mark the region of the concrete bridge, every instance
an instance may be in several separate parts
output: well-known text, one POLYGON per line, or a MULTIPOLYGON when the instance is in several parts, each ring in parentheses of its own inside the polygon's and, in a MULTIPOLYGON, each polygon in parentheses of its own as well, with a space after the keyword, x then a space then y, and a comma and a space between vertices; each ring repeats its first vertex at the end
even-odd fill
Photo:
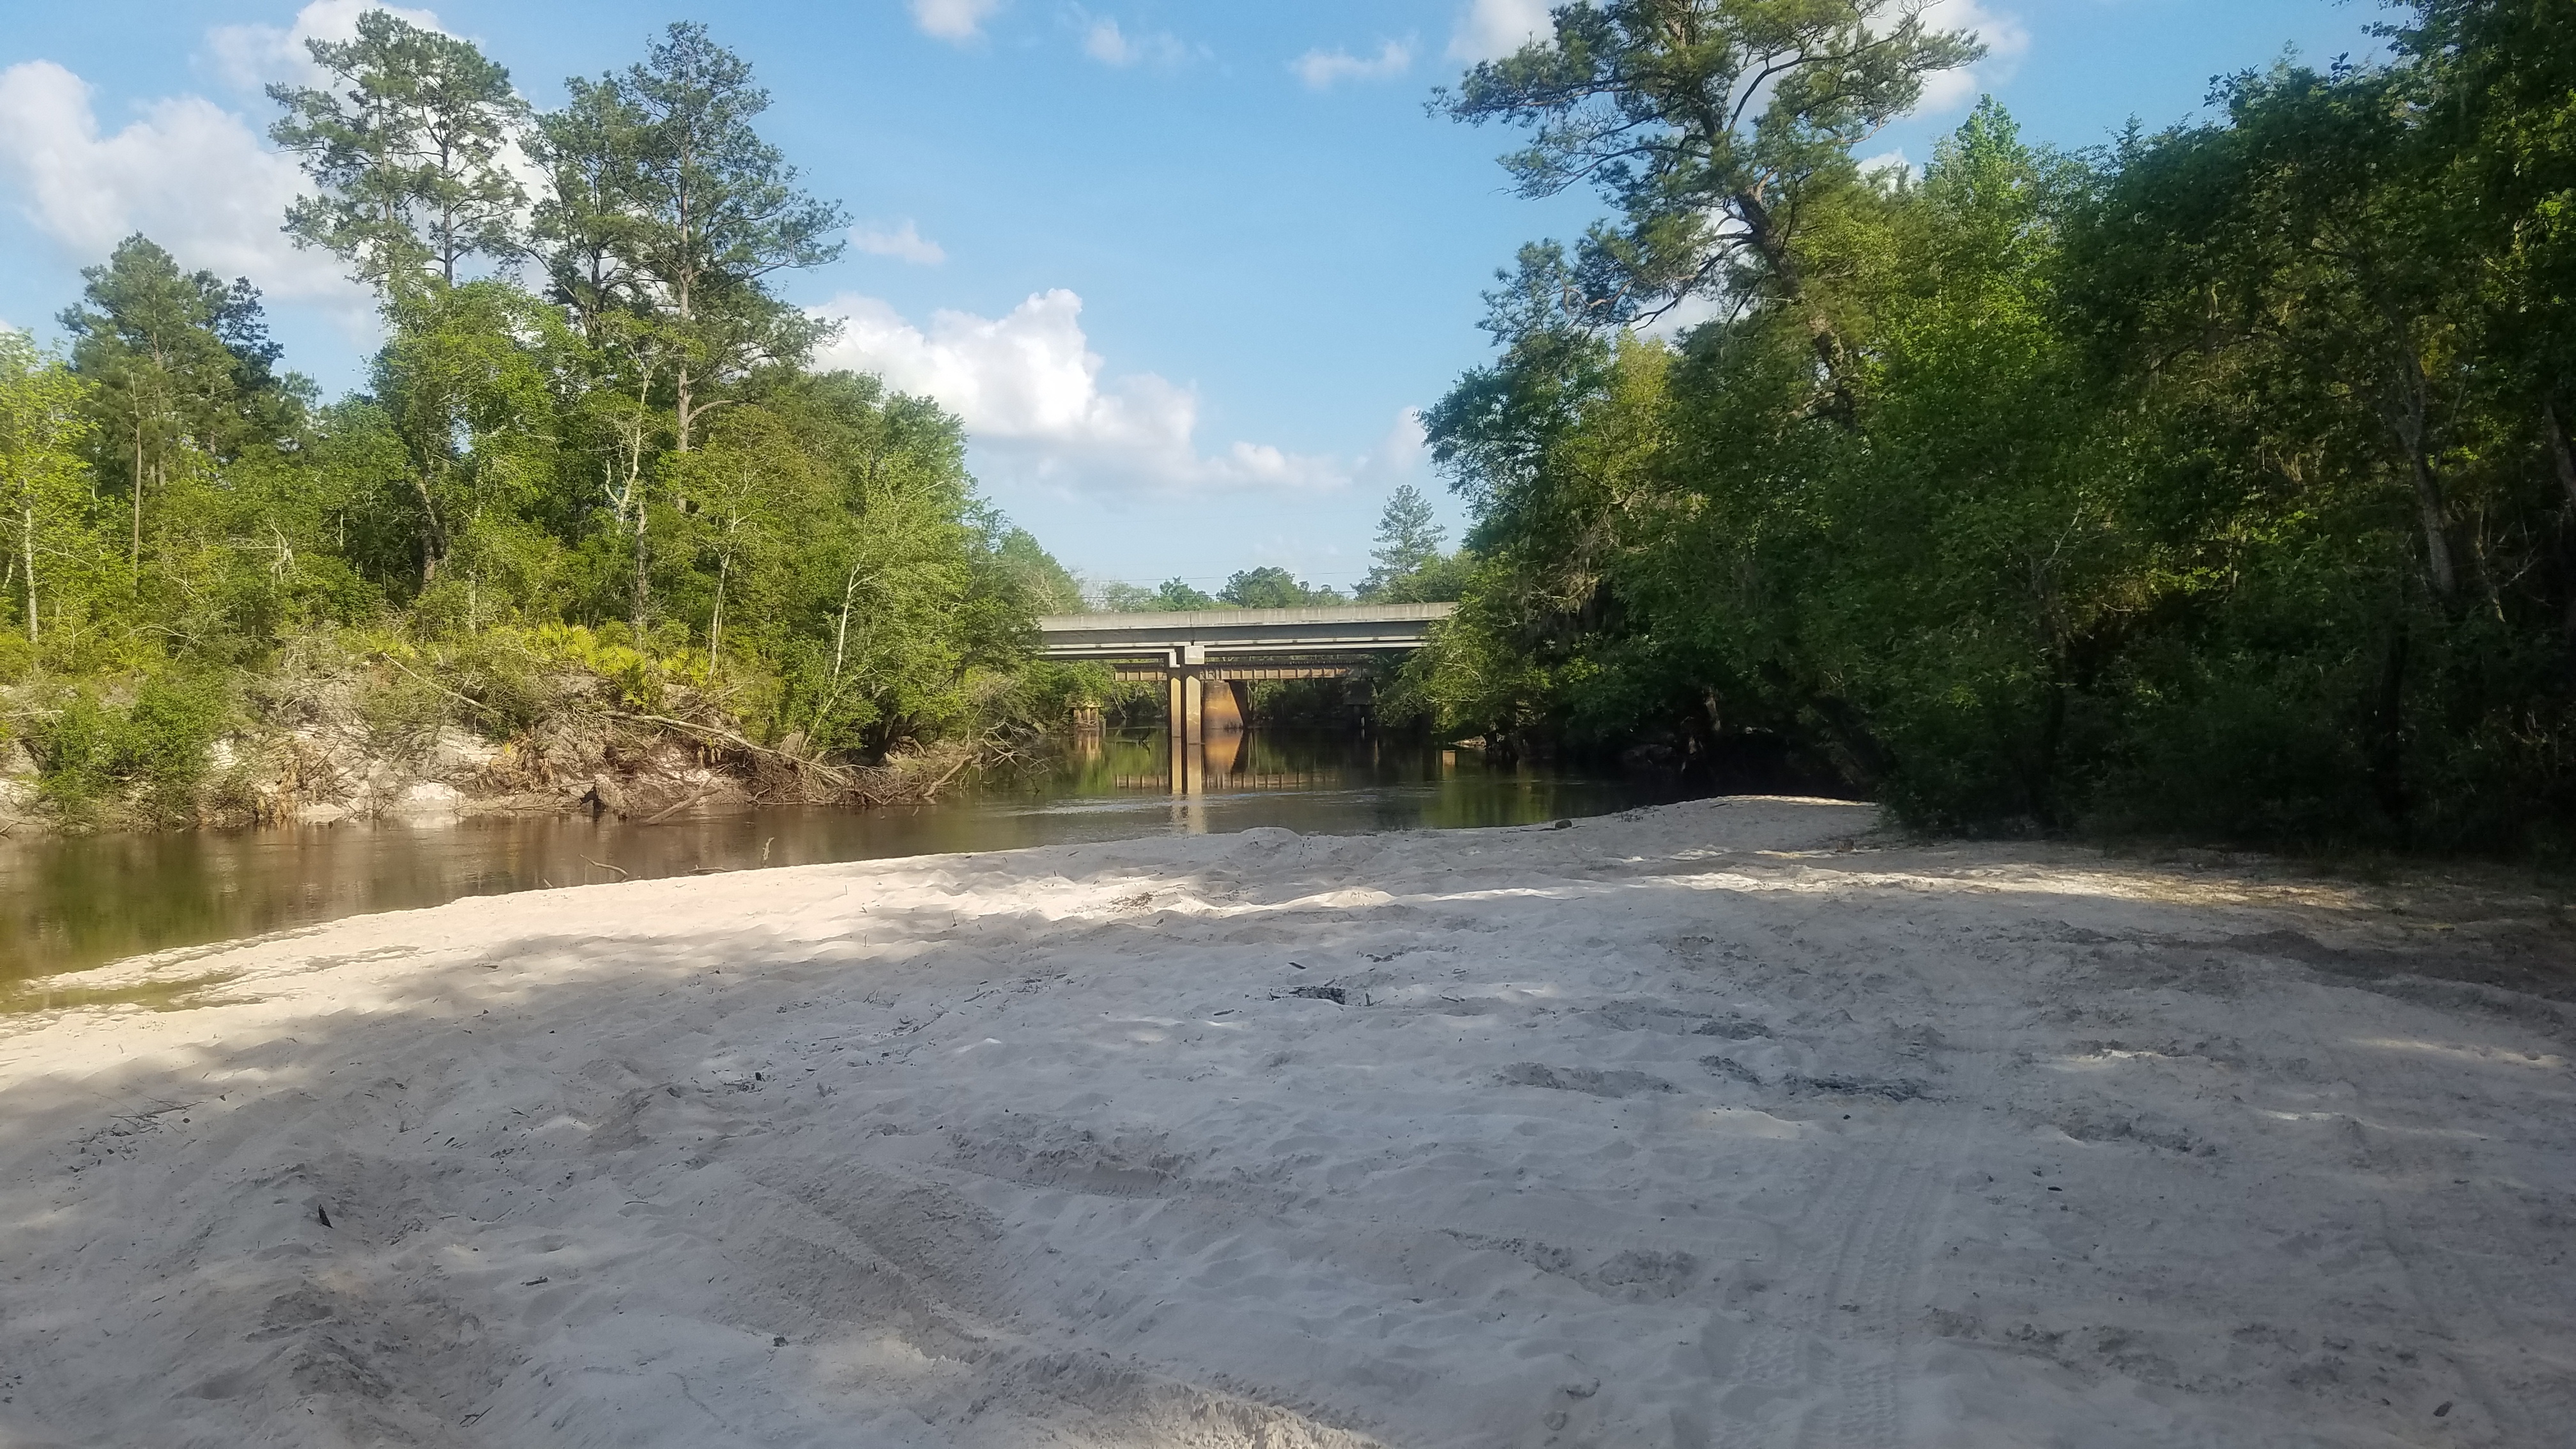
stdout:
POLYGON ((1376 656, 1418 649, 1428 642, 1430 627, 1454 613, 1455 604, 1439 603, 1164 612, 1103 613, 1040 617, 1041 657, 1111 662, 1122 679, 1163 682, 1172 730, 1171 772, 1174 794, 1196 794, 1204 789, 1207 739, 1242 731, 1251 681, 1338 677, 1376 656))

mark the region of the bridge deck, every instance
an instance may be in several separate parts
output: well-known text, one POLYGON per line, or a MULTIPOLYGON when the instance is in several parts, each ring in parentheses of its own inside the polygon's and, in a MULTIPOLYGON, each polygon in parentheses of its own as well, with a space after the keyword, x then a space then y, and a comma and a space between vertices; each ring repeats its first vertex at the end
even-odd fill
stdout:
POLYGON ((1174 665, 1250 655, 1371 653, 1422 648, 1431 626, 1455 613, 1454 603, 1061 615, 1040 617, 1041 655, 1054 658, 1155 659, 1174 665))

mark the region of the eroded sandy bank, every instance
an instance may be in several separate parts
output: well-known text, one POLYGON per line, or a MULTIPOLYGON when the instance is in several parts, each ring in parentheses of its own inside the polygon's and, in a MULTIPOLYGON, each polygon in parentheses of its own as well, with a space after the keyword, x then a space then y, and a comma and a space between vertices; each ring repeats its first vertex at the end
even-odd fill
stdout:
POLYGON ((226 976, 193 1011, 92 1010, 0 1023, 0 1444, 1245 1446, 2544 1445, 2576 1418, 2576 1097, 2565 943, 2535 909, 2434 921, 2346 889, 2111 863, 2042 847, 1873 847, 1857 806, 1728 800, 1544 830, 1308 839, 1278 832, 825 867, 465 901, 132 968, 123 978, 226 976))

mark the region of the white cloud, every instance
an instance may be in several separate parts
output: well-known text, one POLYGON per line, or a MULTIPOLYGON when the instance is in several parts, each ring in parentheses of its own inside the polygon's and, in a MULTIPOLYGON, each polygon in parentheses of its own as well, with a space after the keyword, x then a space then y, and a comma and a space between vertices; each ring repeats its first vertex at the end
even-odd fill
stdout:
POLYGON ((1197 449, 1197 395, 1150 372, 1104 378, 1105 359, 1090 349, 1080 322, 1081 298, 1067 289, 1038 293, 998 320, 952 310, 936 311, 926 329, 917 327, 880 299, 846 294, 815 310, 842 323, 841 337, 816 358, 819 365, 880 373, 894 388, 933 397, 960 416, 981 450, 1024 484, 1106 493, 1246 487, 1298 489, 1340 486, 1349 480, 1349 469, 1329 459, 1292 454, 1271 445, 1236 442, 1211 456, 1197 449))
POLYGON ((1677 344, 1686 331, 1701 324, 1728 314, 1731 308, 1724 299, 1701 292, 1694 292, 1683 297, 1665 312, 1648 323, 1633 329, 1637 336, 1677 344))
POLYGON ((1423 416, 1418 408, 1407 407, 1400 410, 1377 446, 1359 460, 1354 472, 1357 482, 1389 489, 1396 484, 1421 478, 1428 473, 1429 455, 1423 416))
POLYGON ((1388 40, 1375 57, 1360 57, 1338 48, 1331 50, 1311 50, 1290 62, 1290 67, 1311 89, 1325 89, 1343 80, 1380 80, 1399 76, 1409 69, 1412 59, 1412 47, 1408 43, 1388 40))
POLYGON ((1887 184, 1917 179, 1920 170, 1911 164, 1904 150, 1900 147, 1881 153, 1860 159, 1855 163, 1862 176, 1876 179, 1885 174, 1887 184))
POLYGON ((1960 108, 2011 77, 2031 45, 2030 33, 2017 16, 1987 10, 1980 0, 1932 0, 1921 13, 1926 27, 1932 31, 1969 30, 1988 47, 1987 57, 1974 66, 1937 73, 1927 79, 1919 110, 1936 114, 1960 108))
POLYGON ((1131 65, 1137 57, 1133 46, 1124 35, 1114 18, 1103 18, 1093 23, 1085 33, 1083 49, 1091 58, 1113 66, 1131 65))
POLYGON ((849 234, 850 242, 861 251, 873 255, 894 257, 917 265, 938 265, 945 261, 945 250, 934 241, 921 236, 914 221, 907 217, 897 229, 880 223, 868 223, 852 228, 849 234))
POLYGON ((917 26, 925 33, 937 38, 963 43, 979 37, 983 21, 998 9, 1000 0, 910 0, 910 7, 917 26))
POLYGON ((1549 0, 1471 0, 1459 14, 1448 49, 1450 57, 1470 64, 1510 56, 1534 39, 1553 35, 1549 0))
POLYGON ((311 0, 287 27, 258 24, 219 26, 209 31, 206 45, 216 74, 233 88, 257 94, 271 81, 311 86, 323 83, 325 74, 311 62, 307 40, 344 41, 355 38, 358 18, 368 10, 382 8, 417 26, 432 30, 443 30, 434 12, 381 4, 374 0, 311 0))
POLYGON ((1115 19, 1101 18, 1089 22, 1084 31, 1083 50, 1090 58, 1115 67, 1127 67, 1142 63, 1177 65, 1193 57, 1192 47, 1167 31, 1132 36, 1123 31, 1115 19))
POLYGON ((143 105, 141 117, 111 135, 102 135, 87 82, 55 63, 35 60, 0 71, 0 187, 36 227, 81 262, 101 261, 119 240, 139 230, 170 250, 184 266, 248 277, 276 299, 321 302, 355 324, 372 315, 368 298, 326 253, 296 250, 281 230, 284 212, 304 184, 294 160, 265 148, 242 117, 198 96, 167 97, 143 105))

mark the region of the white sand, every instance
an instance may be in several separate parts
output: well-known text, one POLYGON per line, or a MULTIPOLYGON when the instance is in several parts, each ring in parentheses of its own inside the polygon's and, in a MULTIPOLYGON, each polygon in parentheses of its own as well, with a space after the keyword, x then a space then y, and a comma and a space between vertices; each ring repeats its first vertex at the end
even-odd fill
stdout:
POLYGON ((1304 839, 1281 831, 816 868, 479 899, 120 969, 125 977, 238 972, 210 1009, 81 1011, 0 1023, 0 1445, 1474 1446, 2557 1445, 2576 1443, 2576 1010, 2465 977, 2524 982, 2565 944, 2508 910, 2450 931, 2361 890, 2122 863, 2042 846, 1835 848, 1871 823, 1856 806, 1729 800, 1540 830, 1304 839), (1349 1004, 1281 994, 1334 981, 1349 1004))

